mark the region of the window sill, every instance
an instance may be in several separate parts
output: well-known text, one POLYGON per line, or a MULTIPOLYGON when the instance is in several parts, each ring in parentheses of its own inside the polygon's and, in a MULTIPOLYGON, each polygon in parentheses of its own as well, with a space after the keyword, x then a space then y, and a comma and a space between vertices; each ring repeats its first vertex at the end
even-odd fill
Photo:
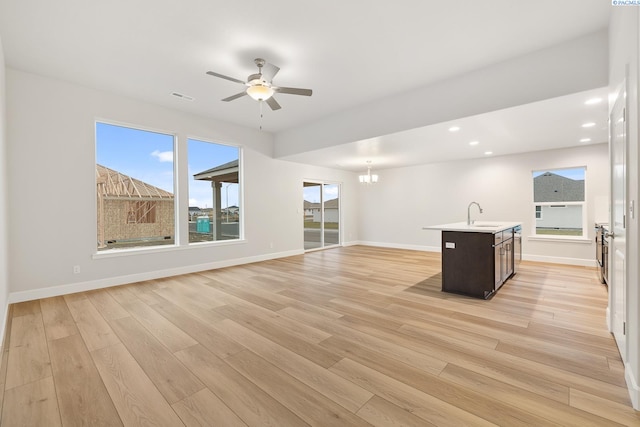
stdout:
POLYGON ((244 239, 239 239, 237 240, 230 240, 189 243, 191 244, 181 246, 177 245, 172 245, 149 247, 144 247, 124 249, 117 249, 107 250, 95 253, 92 255, 92 259, 97 259, 119 257, 138 255, 143 255, 156 253, 171 252, 195 249, 241 244, 248 242, 244 239))
POLYGON ((550 242, 567 243, 590 244, 592 241, 592 239, 588 237, 581 237, 559 236, 544 236, 537 235, 533 236, 529 236, 526 238, 530 241, 543 241, 550 242))

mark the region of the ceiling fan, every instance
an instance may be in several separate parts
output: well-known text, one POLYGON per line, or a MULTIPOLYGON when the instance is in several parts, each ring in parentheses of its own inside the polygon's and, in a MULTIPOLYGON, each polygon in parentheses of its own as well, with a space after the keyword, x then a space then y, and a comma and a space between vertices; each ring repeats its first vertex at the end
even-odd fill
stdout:
POLYGON ((265 101, 273 111, 282 108, 279 104, 273 97, 274 93, 290 94, 308 96, 312 96, 312 89, 306 89, 276 86, 271 82, 280 69, 276 66, 268 63, 262 58, 256 58, 254 61, 258 69, 258 73, 249 75, 246 82, 241 80, 211 71, 208 71, 206 74, 224 79, 247 86, 245 90, 239 93, 223 99, 222 101, 228 102, 242 97, 248 95, 255 100, 260 101, 265 101))

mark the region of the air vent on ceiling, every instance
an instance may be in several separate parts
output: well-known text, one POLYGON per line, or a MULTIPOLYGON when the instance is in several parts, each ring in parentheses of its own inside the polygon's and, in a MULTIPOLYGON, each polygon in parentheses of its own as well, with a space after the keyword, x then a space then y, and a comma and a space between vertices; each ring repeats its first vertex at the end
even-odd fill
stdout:
POLYGON ((172 92, 172 95, 176 97, 190 101, 193 101, 194 99, 193 97, 183 94, 176 92, 172 92))

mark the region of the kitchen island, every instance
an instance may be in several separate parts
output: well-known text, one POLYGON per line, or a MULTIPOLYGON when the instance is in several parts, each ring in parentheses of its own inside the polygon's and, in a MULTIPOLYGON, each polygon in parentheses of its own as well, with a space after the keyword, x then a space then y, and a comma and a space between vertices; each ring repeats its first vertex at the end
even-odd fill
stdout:
POLYGON ((482 221, 469 224, 463 222, 422 227, 426 230, 442 230, 442 291, 461 294, 486 299, 492 296, 515 272, 515 262, 520 256, 520 242, 519 231, 522 223, 509 221, 491 222, 482 221))

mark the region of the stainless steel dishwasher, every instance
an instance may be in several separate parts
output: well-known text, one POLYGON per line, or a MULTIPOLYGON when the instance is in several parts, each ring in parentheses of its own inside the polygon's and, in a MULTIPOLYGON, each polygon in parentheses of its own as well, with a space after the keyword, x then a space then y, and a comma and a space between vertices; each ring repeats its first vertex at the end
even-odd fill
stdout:
POLYGON ((522 257, 522 246, 521 225, 513 228, 514 232, 513 238, 514 248, 514 275, 517 271, 522 257))

